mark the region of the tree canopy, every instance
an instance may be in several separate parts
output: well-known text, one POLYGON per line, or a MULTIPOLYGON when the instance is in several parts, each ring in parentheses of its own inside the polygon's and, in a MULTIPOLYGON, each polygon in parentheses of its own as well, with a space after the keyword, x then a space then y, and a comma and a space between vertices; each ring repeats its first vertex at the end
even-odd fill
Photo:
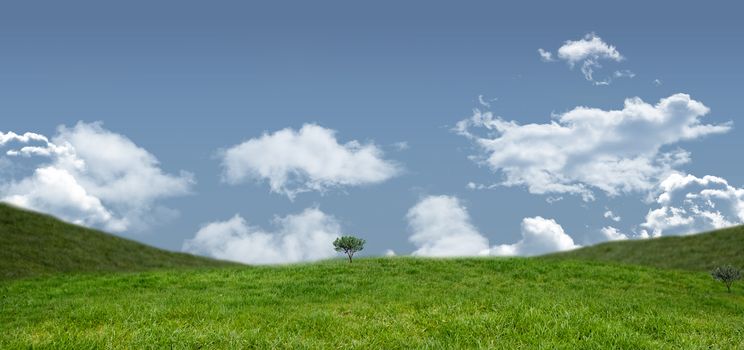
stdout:
POLYGON ((333 243, 334 247, 337 252, 341 252, 347 255, 350 263, 352 262, 352 258, 355 253, 362 250, 364 248, 365 240, 354 236, 347 235, 337 238, 333 243))

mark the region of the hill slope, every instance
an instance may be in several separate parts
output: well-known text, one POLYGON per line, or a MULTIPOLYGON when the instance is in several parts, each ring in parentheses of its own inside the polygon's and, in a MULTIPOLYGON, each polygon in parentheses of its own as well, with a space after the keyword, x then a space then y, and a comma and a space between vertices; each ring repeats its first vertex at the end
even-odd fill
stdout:
POLYGON ((553 259, 567 259, 601 261, 643 265, 664 268, 682 269, 696 271, 709 271, 716 266, 724 264, 730 264, 744 269, 744 225, 709 232, 686 236, 671 236, 645 240, 637 240, 608 242, 571 251, 547 255, 540 258, 553 259))
POLYGON ((208 270, 157 271, 123 274, 49 276, 43 279, 25 279, 0 282, 0 348, 284 348, 291 349, 318 348, 387 348, 605 349, 731 349, 744 347, 744 322, 744 286, 735 283, 732 293, 704 273, 601 263, 528 259, 474 259, 377 258, 356 260, 351 264, 340 260, 274 267, 237 267, 208 270))
POLYGON ((66 223, 50 216, 20 209, 0 202, 0 280, 5 279, 63 272, 130 271, 138 271, 156 268, 202 267, 234 265, 229 263, 181 253, 169 252, 98 231, 66 223))

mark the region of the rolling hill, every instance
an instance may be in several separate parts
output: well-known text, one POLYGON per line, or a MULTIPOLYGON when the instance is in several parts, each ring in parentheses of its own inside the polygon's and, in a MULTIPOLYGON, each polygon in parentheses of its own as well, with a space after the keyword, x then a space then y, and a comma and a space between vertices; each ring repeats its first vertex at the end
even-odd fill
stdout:
POLYGON ((685 236, 670 236, 644 240, 612 241, 571 251, 547 255, 539 258, 546 259, 575 260, 587 260, 642 265, 661 268, 681 269, 695 271, 709 271, 719 265, 730 264, 744 269, 744 225, 709 232, 685 236))
POLYGON ((615 242, 546 257, 434 259, 404 257, 359 259, 350 264, 341 259, 281 266, 246 266, 164 251, 97 231, 71 225, 48 216, 0 205, 0 328, 0 348, 301 348, 470 348, 663 349, 744 348, 744 286, 735 283, 731 293, 703 271, 720 262, 737 263, 742 242, 742 227, 693 236, 629 242, 615 242))
POLYGON ((98 231, 70 224, 49 216, 17 208, 0 202, 0 280, 58 273, 87 272, 104 272, 141 271, 149 269, 211 267, 234 265, 230 263, 185 254, 166 251, 98 231))

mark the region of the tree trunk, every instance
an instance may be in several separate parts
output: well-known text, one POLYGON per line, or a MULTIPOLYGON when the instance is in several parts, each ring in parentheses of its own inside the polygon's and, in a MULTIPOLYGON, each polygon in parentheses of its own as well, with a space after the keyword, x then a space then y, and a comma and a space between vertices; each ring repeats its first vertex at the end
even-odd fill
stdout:
POLYGON ((352 261, 352 255, 354 254, 347 254, 349 259, 350 264, 352 261))

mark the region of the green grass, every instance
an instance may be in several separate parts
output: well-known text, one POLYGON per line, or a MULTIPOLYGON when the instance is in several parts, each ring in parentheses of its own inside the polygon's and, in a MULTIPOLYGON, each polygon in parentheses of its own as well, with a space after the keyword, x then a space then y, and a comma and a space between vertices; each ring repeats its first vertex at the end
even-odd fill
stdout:
POLYGON ((686 236, 671 236, 645 240, 614 241, 565 252, 548 255, 542 258, 548 259, 601 261, 650 266, 661 268, 690 270, 707 272, 720 265, 729 264, 744 269, 744 226, 738 226, 710 232, 686 236))
POLYGON ((276 267, 237 267, 192 271, 158 271, 96 275, 57 276, 0 282, 0 348, 286 348, 290 349, 313 348, 493 348, 596 349, 600 348, 719 349, 744 348, 744 289, 738 284, 731 293, 704 273, 601 263, 531 259, 453 259, 379 258, 358 260, 351 264, 338 260, 311 264, 276 267))
POLYGON ((20 209, 0 203, 0 280, 58 273, 87 272, 138 271, 150 269, 209 267, 235 265, 228 263, 181 253, 168 252, 98 231, 66 223, 46 215, 20 209))
POLYGON ((65 223, 50 217, 0 204, 0 349, 29 348, 191 348, 360 348, 383 349, 408 348, 594 349, 603 348, 632 349, 652 348, 669 349, 744 349, 744 285, 735 283, 731 293, 705 273, 713 266, 724 262, 741 266, 744 231, 741 227, 695 236, 628 242, 614 242, 567 253, 528 259, 473 258, 469 259, 376 258, 355 260, 352 265, 342 260, 272 267, 244 266, 160 250, 114 236, 65 223))

